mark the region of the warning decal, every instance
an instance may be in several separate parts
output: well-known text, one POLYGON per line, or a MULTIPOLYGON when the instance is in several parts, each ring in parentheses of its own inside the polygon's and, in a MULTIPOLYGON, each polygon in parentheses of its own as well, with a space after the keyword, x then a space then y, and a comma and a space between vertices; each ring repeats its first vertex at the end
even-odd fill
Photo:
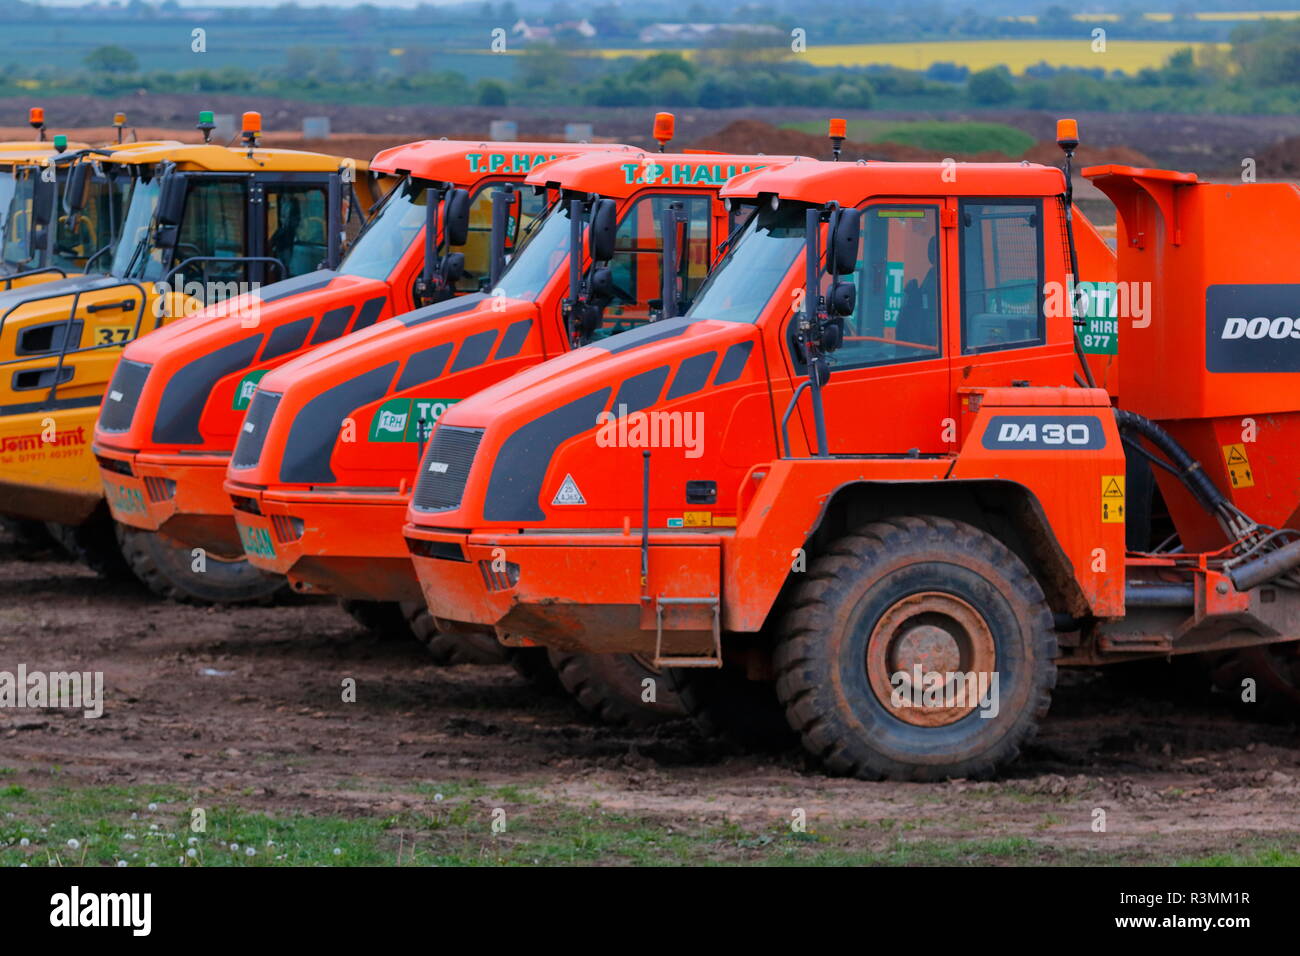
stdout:
POLYGON ((1126 479, 1124 475, 1111 476, 1103 475, 1101 479, 1102 488, 1101 507, 1101 519, 1103 523, 1123 523, 1125 519, 1125 485, 1126 479))
POLYGON ((1227 467, 1231 483, 1234 488, 1254 487, 1253 475, 1244 444, 1238 443, 1221 446, 1227 467))
POLYGON ((571 475, 567 473, 552 502, 553 505, 585 505, 586 501, 571 475))

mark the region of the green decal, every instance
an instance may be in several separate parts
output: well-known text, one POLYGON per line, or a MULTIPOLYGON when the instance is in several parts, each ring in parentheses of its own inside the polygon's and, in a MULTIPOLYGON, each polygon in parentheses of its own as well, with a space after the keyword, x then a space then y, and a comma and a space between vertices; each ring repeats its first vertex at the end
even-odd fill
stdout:
POLYGON ((446 410, 456 403, 459 399, 432 399, 416 398, 411 400, 414 414, 409 416, 405 442, 419 442, 427 439, 434 425, 446 410))
POLYGON ((113 482, 104 481, 104 488, 112 510, 122 513, 142 513, 146 510, 142 494, 138 489, 132 488, 113 482))
POLYGON ((262 528, 252 528, 239 523, 238 528, 242 545, 246 553, 268 558, 274 558, 276 554, 269 532, 262 528))
POLYGON ((527 154, 469 153, 465 155, 469 163, 471 173, 490 173, 505 172, 527 173, 536 165, 555 159, 557 154, 543 154, 531 155, 527 154))
POLYGON ((233 410, 243 410, 247 409, 260 381, 267 373, 267 368, 248 373, 239 383, 235 391, 232 406, 233 410))
POLYGON ((903 304, 904 276, 904 263, 900 261, 888 261, 886 265, 883 325, 888 328, 896 328, 903 304))
POLYGON ((373 442, 405 442, 414 443, 427 439, 432 427, 447 409, 459 401, 459 399, 427 398, 391 399, 379 407, 372 421, 369 440, 373 442))
POLYGON ((410 414, 411 399, 393 399, 383 403, 377 410, 372 421, 369 437, 370 442, 403 442, 410 414))
POLYGON ((1085 354, 1108 355, 1118 355, 1118 311, 1117 288, 1116 283, 1104 282, 1078 282, 1075 287, 1076 311, 1084 322, 1080 332, 1082 349, 1085 354))

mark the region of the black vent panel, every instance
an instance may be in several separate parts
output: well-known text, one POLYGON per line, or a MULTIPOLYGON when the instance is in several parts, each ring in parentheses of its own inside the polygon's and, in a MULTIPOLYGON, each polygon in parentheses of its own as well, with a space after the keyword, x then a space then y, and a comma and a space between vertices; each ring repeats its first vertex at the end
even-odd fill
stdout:
POLYGON ((423 511, 436 511, 452 509, 459 506, 467 479, 484 430, 439 425, 434 432, 430 444, 422 461, 413 496, 413 508, 423 511))
POLYGON ((243 422, 232 459, 232 468, 249 468, 258 464, 269 426, 283 394, 256 390, 253 396, 243 422))
POLYGON ((118 363, 113 377, 104 398, 98 421, 98 427, 106 432, 125 432, 130 428, 138 402, 152 366, 148 364, 122 359, 118 363))

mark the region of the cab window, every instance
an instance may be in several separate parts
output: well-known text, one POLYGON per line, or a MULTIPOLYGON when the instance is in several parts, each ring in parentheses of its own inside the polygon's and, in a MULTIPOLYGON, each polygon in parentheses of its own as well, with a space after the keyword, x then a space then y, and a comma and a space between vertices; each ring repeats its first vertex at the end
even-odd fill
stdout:
MULTIPOLYGON (((456 250, 464 254, 465 274, 457 284, 457 291, 472 292, 484 289, 490 272, 492 212, 492 195, 508 184, 497 182, 479 187, 470 204, 468 239, 465 245, 456 250)), ((512 252, 515 238, 522 230, 526 230, 546 208, 545 193, 537 194, 530 188, 525 188, 521 182, 509 183, 514 187, 514 197, 507 220, 504 248, 507 255, 512 252)))
POLYGON ((283 276, 275 266, 269 266, 265 273, 269 282, 314 271, 323 264, 327 256, 328 191, 323 185, 269 183, 265 186, 266 216, 266 255, 276 259, 286 267, 283 276))
MULTIPOLYGON (((830 355, 831 368, 857 368, 935 358, 941 354, 938 207, 913 205, 876 205, 867 207, 863 215, 859 259, 850 278, 858 288, 854 313, 844 319, 844 341, 840 348, 830 355)), ((828 278, 823 284, 823 294, 829 286, 828 278)))
POLYGON ((960 204, 961 308, 962 352, 972 353, 1033 346, 1045 342, 1041 289, 1043 285, 1043 244, 1041 203, 1036 200, 994 200, 990 201, 965 201, 960 204))
POLYGON ((652 308, 658 308, 662 298, 663 214, 670 202, 681 202, 687 223, 685 243, 679 248, 678 273, 686 302, 690 302, 707 276, 710 262, 712 201, 710 197, 679 195, 648 195, 635 202, 620 223, 615 236, 615 255, 608 265, 613 275, 614 297, 605 310, 604 334, 614 334, 650 320, 652 308))
MULTIPOLYGON (((246 208, 244 183, 239 181, 200 179, 195 177, 190 183, 173 262, 177 265, 193 257, 239 258, 245 256, 246 208)), ((202 276, 205 281, 239 281, 245 279, 245 262, 238 261, 227 264, 216 261, 194 262, 181 271, 190 276, 202 276)), ((160 279, 166 270, 155 264, 146 271, 145 279, 160 279)))

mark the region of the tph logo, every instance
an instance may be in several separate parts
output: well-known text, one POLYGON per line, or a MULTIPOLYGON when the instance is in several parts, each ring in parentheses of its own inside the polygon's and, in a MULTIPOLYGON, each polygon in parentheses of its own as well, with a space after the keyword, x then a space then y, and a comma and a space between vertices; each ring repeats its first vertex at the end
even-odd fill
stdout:
POLYGON ((369 437, 370 442, 419 442, 427 439, 433 426, 450 407, 460 399, 399 398, 386 401, 378 408, 372 421, 369 437))

